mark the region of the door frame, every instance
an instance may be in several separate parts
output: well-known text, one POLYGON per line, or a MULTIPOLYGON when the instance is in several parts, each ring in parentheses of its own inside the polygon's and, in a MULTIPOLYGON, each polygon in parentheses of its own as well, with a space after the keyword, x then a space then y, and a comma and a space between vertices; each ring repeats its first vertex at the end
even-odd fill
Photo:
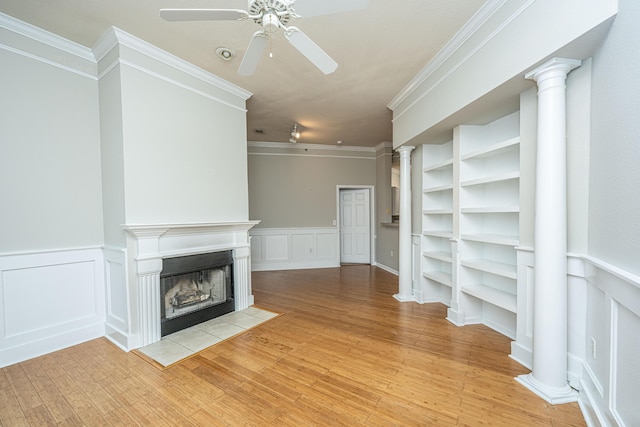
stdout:
POLYGON ((376 265, 375 248, 376 248, 375 205, 375 186, 371 185, 336 185, 336 213, 337 239, 337 251, 339 264, 341 264, 341 242, 342 242, 340 218, 340 190, 369 190, 369 209, 370 245, 370 265, 376 265))

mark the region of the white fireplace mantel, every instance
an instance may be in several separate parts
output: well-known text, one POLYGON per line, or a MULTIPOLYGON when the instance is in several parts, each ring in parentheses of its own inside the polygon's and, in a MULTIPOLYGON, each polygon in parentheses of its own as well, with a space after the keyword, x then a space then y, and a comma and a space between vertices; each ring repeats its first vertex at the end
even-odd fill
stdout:
POLYGON ((252 306, 253 302, 250 279, 250 245, 248 231, 260 221, 243 221, 239 222, 157 224, 126 224, 121 227, 128 232, 128 269, 129 273, 128 284, 129 306, 132 322, 130 331, 132 347, 138 348, 160 340, 160 274, 162 270, 162 259, 167 258, 228 250, 232 250, 234 259, 234 294, 236 311, 252 306))

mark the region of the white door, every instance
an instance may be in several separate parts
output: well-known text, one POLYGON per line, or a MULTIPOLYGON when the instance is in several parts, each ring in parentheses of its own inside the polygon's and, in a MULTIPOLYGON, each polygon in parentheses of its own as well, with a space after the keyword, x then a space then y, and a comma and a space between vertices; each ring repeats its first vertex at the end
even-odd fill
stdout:
POLYGON ((366 264, 370 263, 370 218, 369 189, 340 189, 340 225, 341 259, 341 263, 362 263, 366 264))

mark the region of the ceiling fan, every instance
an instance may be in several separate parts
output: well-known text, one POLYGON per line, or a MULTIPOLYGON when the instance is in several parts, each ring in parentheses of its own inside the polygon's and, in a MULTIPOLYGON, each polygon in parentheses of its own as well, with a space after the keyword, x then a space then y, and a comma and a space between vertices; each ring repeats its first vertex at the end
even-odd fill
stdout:
POLYGON ((168 21, 199 21, 244 20, 251 19, 263 28, 254 33, 238 70, 238 74, 245 76, 252 75, 255 71, 268 41, 269 37, 279 29, 283 30, 285 38, 303 55, 325 74, 329 74, 335 71, 338 65, 331 57, 297 27, 286 25, 292 20, 298 18, 316 16, 362 9, 368 7, 369 0, 248 0, 247 10, 237 9, 160 9, 160 16, 168 21))

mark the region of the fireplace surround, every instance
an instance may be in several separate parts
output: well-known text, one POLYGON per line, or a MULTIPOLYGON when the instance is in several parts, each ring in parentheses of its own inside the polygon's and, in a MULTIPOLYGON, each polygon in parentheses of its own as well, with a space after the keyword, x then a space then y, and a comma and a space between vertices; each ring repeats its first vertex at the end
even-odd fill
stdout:
POLYGON ((230 312, 234 311, 233 276, 233 259, 232 250, 185 256, 164 259, 162 270, 160 274, 161 336, 168 335, 230 312))
POLYGON ((236 222, 123 225, 127 235, 126 265, 127 279, 126 303, 128 307, 129 319, 126 332, 112 328, 107 331, 107 336, 119 345, 127 349, 134 349, 148 345, 160 340, 162 335, 161 320, 162 309, 160 283, 164 260, 224 251, 231 261, 230 266, 233 299, 229 305, 236 311, 242 310, 254 304, 250 280, 250 244, 248 231, 260 221, 236 222))

